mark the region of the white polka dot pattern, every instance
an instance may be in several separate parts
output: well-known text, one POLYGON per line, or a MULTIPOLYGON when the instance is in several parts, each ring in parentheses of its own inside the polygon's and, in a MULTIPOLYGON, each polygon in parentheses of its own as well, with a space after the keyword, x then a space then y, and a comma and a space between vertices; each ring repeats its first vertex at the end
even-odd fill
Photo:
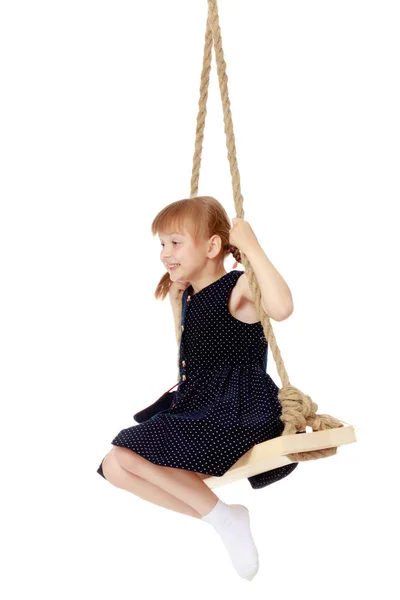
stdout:
MULTIPOLYGON (((183 292, 182 331, 180 350, 180 382, 176 391, 166 393, 154 408, 155 403, 143 411, 142 416, 145 420, 134 426, 121 430, 111 443, 132 450, 155 464, 183 469, 217 476, 221 476, 248 450, 257 444, 280 435, 284 426, 280 418, 282 408, 277 396, 279 389, 265 370, 268 345, 261 322, 250 324, 240 321, 231 315, 228 308, 229 296, 238 279, 245 271, 233 270, 193 295, 191 285, 183 292), (169 407, 164 410, 158 410, 160 404, 169 407)), ((263 487, 288 475, 299 463, 289 465, 247 478, 254 489, 263 487)), ((98 472, 104 476, 100 465, 98 472)))

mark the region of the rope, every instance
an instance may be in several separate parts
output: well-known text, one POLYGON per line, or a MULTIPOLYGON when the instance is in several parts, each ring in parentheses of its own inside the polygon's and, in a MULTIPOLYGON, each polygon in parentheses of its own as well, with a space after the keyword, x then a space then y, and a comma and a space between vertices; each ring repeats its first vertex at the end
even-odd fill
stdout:
MULTIPOLYGON (((195 147, 192 172, 190 197, 197 197, 203 143, 212 55, 212 50, 214 46, 222 104, 228 156, 232 181, 232 187, 236 213, 237 217, 244 218, 243 199, 241 191, 240 176, 237 161, 235 141, 228 89, 228 80, 222 45, 222 39, 218 13, 217 0, 208 0, 208 11, 200 89, 199 107, 197 119, 195 147)), ((242 253, 242 262, 244 266, 253 298, 264 332, 277 367, 282 386, 278 394, 282 407, 281 419, 284 424, 282 435, 289 435, 304 431, 307 425, 314 431, 326 430, 343 426, 342 422, 332 416, 324 414, 317 415, 318 406, 312 399, 291 384, 268 316, 264 311, 261 302, 261 294, 255 274, 246 256, 242 253)), ((313 451, 289 454, 290 458, 295 462, 316 459, 330 456, 336 454, 337 447, 313 451)))

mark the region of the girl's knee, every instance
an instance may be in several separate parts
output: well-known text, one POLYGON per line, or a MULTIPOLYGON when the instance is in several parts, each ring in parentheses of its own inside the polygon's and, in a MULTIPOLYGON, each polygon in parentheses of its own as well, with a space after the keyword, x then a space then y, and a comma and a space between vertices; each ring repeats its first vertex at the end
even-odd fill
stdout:
POLYGON ((114 446, 107 454, 104 458, 102 463, 102 467, 103 473, 105 478, 112 483, 116 475, 120 474, 121 468, 125 465, 130 465, 135 456, 133 452, 128 449, 122 447, 114 446))
POLYGON ((101 464, 102 470, 104 476, 108 481, 112 483, 113 475, 119 467, 118 461, 116 459, 114 450, 116 448, 112 448, 103 459, 101 464))
POLYGON ((136 472, 137 468, 140 463, 140 457, 137 456, 136 453, 129 449, 124 447, 114 446, 109 453, 112 457, 119 465, 121 467, 132 472, 136 472))

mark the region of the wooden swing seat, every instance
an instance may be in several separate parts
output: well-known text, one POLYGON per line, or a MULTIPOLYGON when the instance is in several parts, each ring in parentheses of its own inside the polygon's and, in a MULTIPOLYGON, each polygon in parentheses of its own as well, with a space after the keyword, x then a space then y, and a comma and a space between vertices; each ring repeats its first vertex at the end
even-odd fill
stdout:
POLYGON ((249 450, 222 476, 207 476, 203 481, 211 488, 215 488, 295 462, 290 459, 290 453, 306 452, 336 447, 355 442, 356 438, 353 425, 342 426, 314 432, 280 436, 258 444, 249 450))

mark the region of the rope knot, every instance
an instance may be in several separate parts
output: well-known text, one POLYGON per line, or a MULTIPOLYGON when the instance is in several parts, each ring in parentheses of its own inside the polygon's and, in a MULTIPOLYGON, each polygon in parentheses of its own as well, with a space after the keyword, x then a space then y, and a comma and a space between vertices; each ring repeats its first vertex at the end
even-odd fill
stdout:
POLYGON ((282 412, 281 419, 285 424, 285 428, 282 435, 294 434, 298 431, 304 431, 307 425, 312 426, 315 421, 316 412, 318 408, 317 404, 312 401, 310 397, 294 386, 289 384, 282 387, 278 395, 278 397, 282 405, 282 412))
MULTIPOLYGON (((313 432, 344 426, 340 421, 329 415, 324 414, 320 415, 316 414, 318 409, 317 404, 311 400, 310 396, 306 395, 297 388, 289 384, 283 386, 279 392, 278 397, 282 405, 282 412, 281 419, 285 426, 282 435, 289 435, 305 431, 306 426, 310 426, 313 432)), ((319 450, 289 454, 289 456, 294 462, 303 461, 326 457, 336 454, 338 448, 323 448, 319 450)))

